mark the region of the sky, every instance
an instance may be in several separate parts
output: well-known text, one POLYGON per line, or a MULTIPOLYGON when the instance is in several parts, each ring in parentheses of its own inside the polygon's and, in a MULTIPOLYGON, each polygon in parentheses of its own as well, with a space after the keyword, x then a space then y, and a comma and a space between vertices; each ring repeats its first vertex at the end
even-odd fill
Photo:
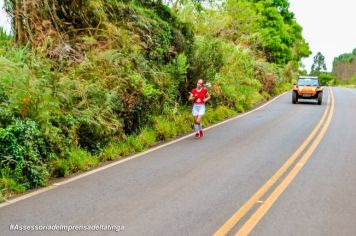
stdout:
POLYGON ((3 5, 4 1, 2 0, 0 0, 0 26, 6 30, 6 32, 9 32, 10 30, 10 24, 6 16, 6 14, 4 10, 3 9, 3 5))
MULTIPOLYGON (((315 56, 317 52, 321 52, 325 57, 326 66, 328 71, 332 71, 332 62, 334 58, 344 53, 350 53, 356 46, 356 13, 356 0, 289 0, 290 4, 290 10, 295 13, 296 20, 303 28, 303 36, 309 44, 312 54, 309 58, 303 59, 303 63, 308 72, 309 71, 313 62, 313 56, 315 56)), ((10 29, 9 21, 6 18, 5 12, 2 10, 3 4, 3 0, 0 0, 0 24, 8 33, 10 29)))
POLYGON ((303 60, 303 64, 309 73, 313 62, 313 58, 319 50, 325 57, 327 71, 332 71, 332 62, 334 58, 344 53, 351 53, 354 48, 356 48, 356 13, 356 0, 289 0, 290 4, 290 11, 294 12, 297 21, 303 28, 303 36, 309 44, 312 54, 309 58, 303 60))

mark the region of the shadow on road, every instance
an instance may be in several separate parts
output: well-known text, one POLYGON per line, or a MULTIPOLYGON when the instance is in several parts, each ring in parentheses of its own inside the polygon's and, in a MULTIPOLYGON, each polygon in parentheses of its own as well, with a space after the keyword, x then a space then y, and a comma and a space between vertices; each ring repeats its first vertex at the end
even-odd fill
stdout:
POLYGON ((317 102, 315 101, 298 101, 298 103, 297 104, 293 104, 295 105, 299 104, 310 105, 318 105, 319 106, 317 102))

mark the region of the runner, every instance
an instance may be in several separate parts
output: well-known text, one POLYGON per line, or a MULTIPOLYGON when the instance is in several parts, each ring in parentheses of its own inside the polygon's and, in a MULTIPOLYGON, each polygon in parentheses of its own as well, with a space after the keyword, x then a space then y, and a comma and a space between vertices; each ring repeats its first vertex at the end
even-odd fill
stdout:
POLYGON ((195 134, 195 138, 203 137, 204 135, 201 123, 202 116, 205 114, 205 102, 207 102, 210 98, 210 96, 207 90, 204 86, 204 81, 200 78, 197 83, 197 87, 191 91, 189 99, 191 102, 193 99, 194 103, 192 113, 194 117, 195 121, 194 126, 195 134))

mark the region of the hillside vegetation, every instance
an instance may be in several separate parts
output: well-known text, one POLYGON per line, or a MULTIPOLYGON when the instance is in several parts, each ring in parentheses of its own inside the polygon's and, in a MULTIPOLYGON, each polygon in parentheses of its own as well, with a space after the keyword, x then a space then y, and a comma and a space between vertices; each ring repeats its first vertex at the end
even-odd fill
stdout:
POLYGON ((5 198, 28 189, 45 186, 51 177, 60 177, 97 166, 100 162, 113 160, 145 149, 161 141, 168 140, 189 131, 192 120, 190 109, 191 104, 187 101, 188 93, 195 85, 197 79, 202 78, 213 85, 209 90, 212 96, 203 125, 208 125, 249 109, 261 102, 288 89, 299 67, 300 59, 310 54, 309 48, 301 33, 302 29, 295 20, 287 0, 244 0, 210 1, 98 0, 73 0, 69 1, 49 0, 5 0, 5 6, 14 24, 12 37, 0 31, 0 198, 5 198))
POLYGON ((333 64, 333 68, 332 72, 340 82, 348 83, 347 82, 356 84, 356 49, 355 49, 350 53, 346 53, 342 54, 334 59, 333 64), (350 80, 355 80, 353 81, 350 80))

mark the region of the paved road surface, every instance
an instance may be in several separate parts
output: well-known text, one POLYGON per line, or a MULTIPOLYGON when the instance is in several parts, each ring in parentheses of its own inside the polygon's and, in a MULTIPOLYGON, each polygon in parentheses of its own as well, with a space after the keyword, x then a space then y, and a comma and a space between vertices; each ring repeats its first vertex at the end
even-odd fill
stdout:
POLYGON ((254 194, 256 194, 305 141, 315 127, 320 123, 320 127, 296 160, 266 192, 237 222, 231 220, 228 235, 233 235, 249 222, 254 214, 259 218, 255 225, 247 231, 252 235, 356 235, 356 90, 348 89, 332 88, 334 96, 326 90, 324 94, 324 103, 320 106, 307 101, 292 106, 290 93, 283 95, 269 105, 248 115, 208 130, 204 139, 198 140, 189 138, 142 156, 15 203, 0 208, 0 235, 204 235, 221 234, 220 230, 233 215, 244 207, 254 194), (30 226, 41 225, 121 225, 125 228, 122 232, 105 231, 73 231, 69 233, 54 231, 9 231, 9 224, 30 226), (257 212, 260 207, 265 205, 279 186, 284 189, 263 215, 257 212), (311 152, 310 158, 302 164, 296 163, 311 149, 312 141, 316 143, 315 150, 311 152), (299 168, 299 173, 286 184, 282 181, 289 178, 288 174, 293 172, 293 168, 299 168), (325 135, 321 134, 324 126, 325 135))

